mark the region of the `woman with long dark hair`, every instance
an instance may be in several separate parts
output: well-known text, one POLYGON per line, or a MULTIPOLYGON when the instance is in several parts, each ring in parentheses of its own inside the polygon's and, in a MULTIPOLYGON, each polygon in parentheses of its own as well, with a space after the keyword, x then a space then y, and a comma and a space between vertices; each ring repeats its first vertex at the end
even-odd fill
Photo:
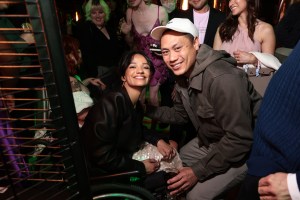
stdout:
MULTIPOLYGON (((273 68, 272 70, 267 70, 266 74, 268 74, 272 71, 277 70, 280 65, 279 61, 273 56, 276 42, 273 27, 269 24, 258 19, 258 6, 259 0, 229 0, 229 7, 231 11, 223 24, 220 25, 215 36, 213 48, 216 50, 225 50, 235 58, 239 67, 244 69, 249 75, 255 77, 264 72, 259 70, 262 65, 273 68), (270 61, 274 61, 276 65, 268 66, 270 61), (263 61, 261 61, 263 56, 263 61)), ((259 85, 261 83, 255 84, 257 80, 253 79, 253 80, 250 79, 259 93, 263 94, 268 81, 265 84, 259 85)))
POLYGON ((266 53, 274 54, 275 46, 275 36, 274 31, 271 25, 258 19, 258 5, 257 5, 259 1, 255 0, 229 0, 229 7, 231 11, 223 24, 221 24, 216 34, 213 47, 218 50, 225 50, 231 54, 232 56, 236 58, 238 64, 256 64, 257 60, 254 55, 247 52, 252 51, 258 51, 266 53))

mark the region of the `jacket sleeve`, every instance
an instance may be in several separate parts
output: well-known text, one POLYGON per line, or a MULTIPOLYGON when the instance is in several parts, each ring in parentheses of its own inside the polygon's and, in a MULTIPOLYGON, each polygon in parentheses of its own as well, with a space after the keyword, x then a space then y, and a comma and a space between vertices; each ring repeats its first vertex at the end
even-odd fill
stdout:
POLYGON ((169 135, 165 133, 160 133, 155 130, 149 129, 146 127, 144 127, 143 134, 144 132, 144 137, 145 141, 146 141, 155 146, 157 146, 158 141, 162 139, 163 140, 167 143, 168 143, 169 135))
POLYGON ((296 3, 297 4, 293 4, 288 8, 286 13, 275 29, 275 31, 277 42, 276 42, 279 47, 294 48, 300 38, 300 20, 299 14, 300 8, 300 4, 296 3))
POLYGON ((225 74, 214 79, 211 85, 209 92, 210 93, 209 97, 214 108, 214 116, 216 121, 224 131, 224 136, 218 141, 213 149, 203 158, 198 161, 192 168, 200 181, 203 181, 213 176, 226 172, 230 167, 239 166, 244 163, 250 150, 252 143, 252 128, 253 123, 252 119, 251 99, 248 93, 248 83, 246 75, 241 79, 241 75, 225 74))
POLYGON ((176 97, 173 103, 173 107, 170 107, 172 108, 166 106, 158 107, 147 105, 145 114, 152 119, 158 120, 163 123, 176 124, 184 124, 188 122, 188 115, 185 110, 180 99, 180 97, 178 93, 177 92, 176 97))
POLYGON ((84 78, 91 77, 97 77, 98 72, 97 69, 97 60, 99 59, 99 55, 98 57, 93 44, 95 43, 94 33, 95 35, 93 27, 90 22, 86 22, 82 24, 80 24, 77 37, 80 43, 80 49, 82 54, 83 66, 81 66, 80 73, 83 73, 81 74, 84 78))
POLYGON ((122 116, 124 112, 125 103, 123 98, 117 97, 114 99, 105 99, 100 100, 90 111, 81 130, 88 161, 92 167, 101 169, 100 170, 108 172, 120 172, 138 170, 142 175, 146 175, 146 171, 143 163, 139 161, 133 160, 129 154, 124 152, 120 149, 116 148, 118 140, 116 138, 120 137, 118 133, 119 125, 122 121, 122 116))

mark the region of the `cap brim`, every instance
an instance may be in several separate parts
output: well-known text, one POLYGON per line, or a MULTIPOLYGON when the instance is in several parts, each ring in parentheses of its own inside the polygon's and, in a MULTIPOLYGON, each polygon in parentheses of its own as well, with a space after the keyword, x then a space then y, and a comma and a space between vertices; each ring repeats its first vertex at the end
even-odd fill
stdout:
POLYGON ((163 26, 159 26, 155 28, 151 31, 151 37, 155 39, 156 40, 160 41, 161 38, 163 34, 166 30, 171 30, 181 33, 189 33, 195 37, 199 37, 198 36, 194 34, 180 28, 176 27, 169 27, 163 26))
POLYGON ((157 27, 156 27, 152 30, 150 35, 151 35, 152 38, 159 41, 161 39, 162 35, 168 28, 164 26, 159 26, 157 27))

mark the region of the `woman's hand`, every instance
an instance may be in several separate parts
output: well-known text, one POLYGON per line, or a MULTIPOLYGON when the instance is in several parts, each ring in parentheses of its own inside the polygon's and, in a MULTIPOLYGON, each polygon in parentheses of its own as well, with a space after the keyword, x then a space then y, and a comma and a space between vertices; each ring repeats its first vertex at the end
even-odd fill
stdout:
POLYGON ((103 91, 106 87, 106 85, 98 78, 88 78, 83 81, 82 82, 86 87, 89 83, 90 84, 94 85, 102 89, 103 91))
POLYGON ((120 18, 119 24, 119 28, 121 32, 122 33, 126 35, 128 35, 130 33, 132 26, 129 22, 128 24, 124 18, 122 18, 121 20, 120 18))
POLYGON ((234 52, 233 53, 234 57, 237 61, 238 64, 252 64, 256 66, 258 61, 254 55, 250 53, 243 51, 238 50, 234 52))
POLYGON ((100 87, 103 91, 106 87, 106 86, 99 78, 91 78, 90 80, 90 84, 100 87))
POLYGON ((163 155, 163 160, 169 160, 176 156, 176 151, 171 145, 167 144, 164 140, 160 139, 157 143, 157 147, 159 152, 163 155))
POLYGON ((150 174, 158 170, 160 166, 160 163, 154 159, 147 159, 143 161, 142 162, 144 163, 147 175, 148 174, 150 174))

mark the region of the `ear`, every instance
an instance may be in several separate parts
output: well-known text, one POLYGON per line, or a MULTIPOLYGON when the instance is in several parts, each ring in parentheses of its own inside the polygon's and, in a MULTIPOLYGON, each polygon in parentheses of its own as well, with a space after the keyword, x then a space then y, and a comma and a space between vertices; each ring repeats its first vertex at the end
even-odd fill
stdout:
POLYGON ((193 47, 194 45, 195 50, 198 50, 200 45, 199 40, 198 36, 197 38, 196 36, 194 39, 193 47))
POLYGON ((122 76, 121 79, 124 83, 126 81, 125 76, 122 76))

